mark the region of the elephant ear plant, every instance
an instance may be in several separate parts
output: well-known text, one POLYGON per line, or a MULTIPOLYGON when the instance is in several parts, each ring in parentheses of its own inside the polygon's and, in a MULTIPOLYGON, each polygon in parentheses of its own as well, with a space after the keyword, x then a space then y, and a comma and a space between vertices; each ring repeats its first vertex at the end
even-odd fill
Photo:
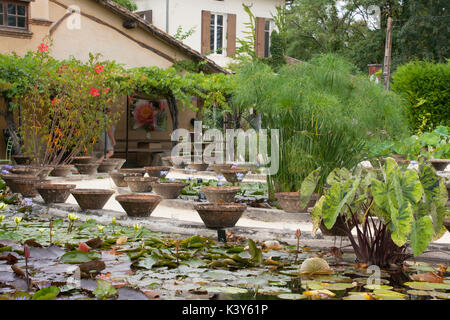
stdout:
POLYGON ((320 224, 324 224, 326 228, 331 229, 339 218, 343 223, 341 228, 347 235, 355 252, 358 262, 383 267, 401 263, 412 256, 417 256, 424 252, 433 238, 438 237, 443 225, 446 212, 445 207, 448 197, 444 182, 437 175, 433 168, 421 158, 418 171, 414 170, 401 170, 394 159, 388 157, 384 166, 376 173, 371 170, 358 169, 354 174, 345 169, 336 169, 327 177, 328 190, 315 205, 312 214, 315 232, 320 224), (352 227, 356 227, 356 235, 351 233, 352 227), (409 246, 412 251, 412 255, 408 251, 409 246))

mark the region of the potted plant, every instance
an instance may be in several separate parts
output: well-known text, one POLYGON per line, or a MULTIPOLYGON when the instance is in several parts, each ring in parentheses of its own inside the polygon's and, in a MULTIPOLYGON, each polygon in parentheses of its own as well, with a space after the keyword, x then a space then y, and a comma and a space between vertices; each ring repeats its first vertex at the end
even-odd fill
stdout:
POLYGON ((183 182, 171 181, 160 181, 158 182, 152 182, 151 185, 155 193, 161 196, 165 199, 176 199, 180 195, 181 191, 185 188, 187 184, 183 182))
POLYGON ((167 175, 167 174, 170 170, 170 167, 166 166, 150 166, 148 167, 144 167, 145 170, 150 177, 156 177, 158 178, 162 176, 163 175, 167 175), (162 174, 163 173, 164 173, 166 174, 162 174))
POLYGON ((235 197, 238 192, 240 192, 241 188, 237 186, 209 186, 207 187, 202 187, 201 190, 205 195, 208 201, 212 203, 216 203, 221 202, 231 203, 235 202, 235 197))
POLYGON ((36 185, 36 189, 43 199, 46 204, 57 203, 65 203, 70 194, 71 190, 75 189, 77 185, 71 184, 59 184, 41 183, 36 185))
POLYGON ((247 207, 245 204, 233 203, 203 203, 199 204, 194 204, 194 207, 197 212, 207 228, 216 229, 220 229, 234 227, 243 214, 247 207))
POLYGON ((114 190, 102 189, 74 189, 70 191, 74 197, 82 210, 98 210, 102 209, 109 199, 115 192, 114 190))
POLYGON ((119 195, 115 198, 121 205, 126 212, 129 217, 149 217, 154 210, 161 201, 162 197, 158 195, 141 195, 132 194, 128 195, 119 195))
POLYGON ((221 170, 221 174, 224 176, 227 181, 234 184, 243 180, 245 176, 248 172, 248 169, 240 168, 232 168, 228 169, 223 169, 221 170))
POLYGON ((78 170, 79 174, 88 175, 92 175, 97 173, 97 168, 98 168, 100 164, 98 163, 90 163, 86 164, 75 164, 76 169, 78 170))
POLYGON ((125 181, 132 192, 140 193, 147 192, 151 192, 152 188, 151 183, 156 181, 159 179, 155 177, 145 177, 137 176, 135 177, 124 177, 124 181, 125 181))
POLYGON ((112 172, 108 174, 110 175, 110 176, 117 187, 127 187, 128 185, 126 181, 123 179, 126 177, 140 177, 144 176, 140 173, 132 172, 112 172))

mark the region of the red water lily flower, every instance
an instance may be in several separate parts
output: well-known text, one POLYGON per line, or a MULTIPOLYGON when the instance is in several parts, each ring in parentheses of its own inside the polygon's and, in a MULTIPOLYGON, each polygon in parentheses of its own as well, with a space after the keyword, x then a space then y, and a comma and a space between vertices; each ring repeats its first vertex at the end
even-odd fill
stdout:
POLYGON ((96 73, 98 74, 104 71, 104 66, 102 65, 96 65, 95 70, 96 73))
POLYGON ((30 249, 28 245, 24 245, 24 257, 28 259, 30 256, 30 249))
POLYGON ((91 89, 90 94, 94 97, 95 97, 100 95, 99 90, 100 89, 92 88, 91 89))
POLYGON ((47 52, 49 47, 50 46, 43 44, 45 43, 41 43, 39 47, 38 48, 39 51, 42 52, 47 52))

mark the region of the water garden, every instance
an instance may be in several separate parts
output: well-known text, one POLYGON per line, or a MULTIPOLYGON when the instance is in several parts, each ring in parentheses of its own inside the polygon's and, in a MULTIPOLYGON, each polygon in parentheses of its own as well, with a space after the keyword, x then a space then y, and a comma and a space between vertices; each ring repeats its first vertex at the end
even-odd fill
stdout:
MULTIPOLYGON (((378 84, 371 82, 344 59, 333 55, 318 56, 307 63, 282 67, 275 72, 265 63, 249 63, 232 75, 180 72, 176 69, 140 68, 130 70, 92 55, 89 62, 54 60, 43 47, 22 57, 11 55, 0 55, 0 91, 13 115, 20 105, 22 122, 15 136, 23 152, 12 157, 15 162, 2 165, 0 188, 0 298, 5 300, 166 299, 398 300, 440 300, 450 298, 450 281, 448 240, 449 222, 448 198, 449 126, 423 123, 420 131, 411 131, 408 120, 408 104, 400 93, 386 91, 378 84), (166 97, 172 112, 172 123, 177 128, 177 101, 189 108, 192 96, 200 96, 206 102, 202 121, 207 128, 222 129, 225 122, 233 129, 253 129, 260 138, 260 128, 279 129, 279 141, 268 141, 268 151, 276 144, 279 154, 279 167, 276 173, 264 174, 265 161, 249 163, 246 158, 224 163, 192 162, 191 154, 163 157, 158 166, 132 167, 119 157, 99 161, 92 153, 93 145, 106 126, 116 122, 123 111, 112 108, 116 99, 136 93, 166 97), (299 218, 291 237, 258 239, 236 229, 246 211, 261 210, 279 220, 288 214, 299 218), (147 222, 160 220, 151 214, 163 206, 170 213, 173 200, 190 209, 202 219, 191 235, 147 228, 147 222), (435 242, 443 243, 434 259, 427 258, 426 253, 436 251, 435 242), (95 188, 106 180, 112 188, 95 188), (106 203, 114 205, 115 211, 105 209, 106 203), (308 219, 308 224, 300 223, 300 216, 308 219), (78 187, 80 181, 92 188, 78 187), (319 239, 330 239, 326 246, 319 239)), ((246 229, 259 233, 257 226, 246 229)), ((175 218, 164 222, 176 224, 175 218)))

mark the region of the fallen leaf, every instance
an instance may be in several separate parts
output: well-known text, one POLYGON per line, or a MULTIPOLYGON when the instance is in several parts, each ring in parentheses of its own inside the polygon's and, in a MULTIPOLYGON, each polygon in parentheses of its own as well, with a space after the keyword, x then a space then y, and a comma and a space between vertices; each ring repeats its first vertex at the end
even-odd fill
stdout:
POLYGON ((17 257, 9 253, 7 256, 2 256, 1 255, 0 260, 6 260, 8 265, 15 265, 13 264, 17 263, 18 259, 17 257))
POLYGON ((18 266, 14 264, 14 265, 11 266, 12 270, 18 275, 22 277, 26 277, 25 272, 18 266))
POLYGON ((161 296, 161 292, 153 290, 140 290, 150 299, 156 299, 160 297, 161 296))
POLYGON ((437 283, 443 283, 443 278, 438 276, 435 274, 431 272, 429 272, 427 273, 415 274, 411 275, 411 279, 415 280, 416 281, 428 282, 437 283))
POLYGON ((116 244, 118 245, 122 245, 126 243, 128 239, 126 236, 123 236, 121 237, 116 240, 116 244))
POLYGON ((29 246, 30 247, 42 247, 42 245, 31 239, 27 240, 24 243, 24 244, 29 246))
POLYGON ((91 248, 95 249, 101 247, 102 243, 103 245, 103 240, 100 238, 96 238, 86 241, 86 244, 91 248))
POLYGON ((91 249, 86 243, 82 242, 82 244, 81 242, 78 248, 78 250, 85 252, 89 252, 91 249))

